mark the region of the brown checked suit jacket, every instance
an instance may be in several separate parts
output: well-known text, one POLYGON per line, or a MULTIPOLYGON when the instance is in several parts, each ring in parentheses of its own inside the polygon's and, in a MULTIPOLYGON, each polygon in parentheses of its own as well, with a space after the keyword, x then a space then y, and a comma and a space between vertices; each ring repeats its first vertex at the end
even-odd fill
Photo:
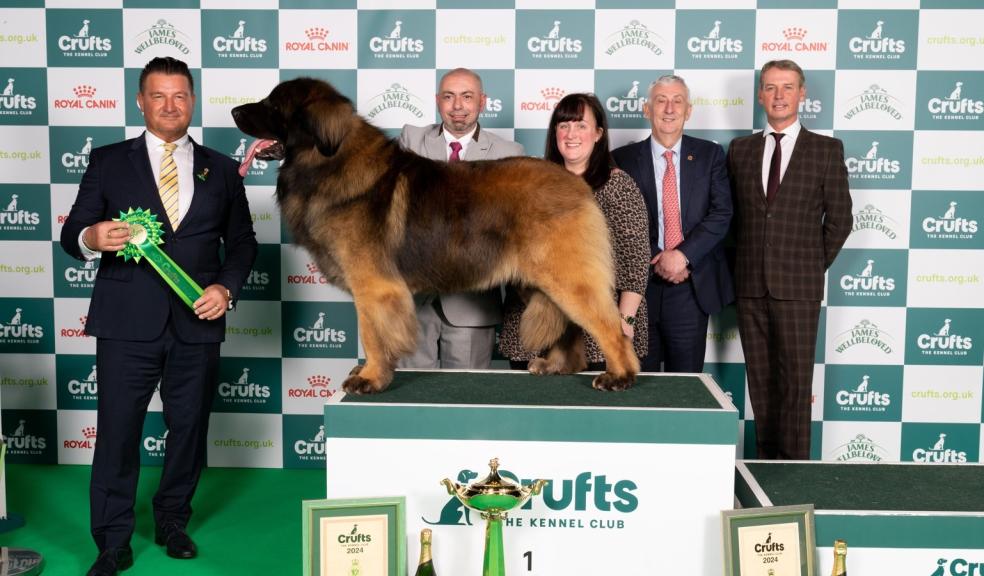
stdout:
POLYGON ((852 230, 852 204, 843 153, 843 145, 840 140, 810 132, 803 128, 799 133, 792 156, 775 198, 767 203, 762 183, 762 168, 765 138, 759 133, 733 140, 728 149, 728 168, 734 196, 736 243, 736 290, 738 297, 762 297, 768 294, 779 300, 823 300, 824 276, 852 230))

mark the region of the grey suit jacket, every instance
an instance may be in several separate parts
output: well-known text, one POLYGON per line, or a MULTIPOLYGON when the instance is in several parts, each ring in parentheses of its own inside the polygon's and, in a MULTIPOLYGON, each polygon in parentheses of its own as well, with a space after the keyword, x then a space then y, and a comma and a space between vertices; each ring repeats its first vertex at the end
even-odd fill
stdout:
MULTIPOLYGON (((492 289, 484 292, 470 292, 439 295, 441 308, 449 323, 455 326, 472 327, 482 327, 493 326, 502 320, 502 298, 500 289, 492 289)), ((409 125, 404 126, 399 139, 400 146, 427 158, 443 161, 447 160, 446 143, 441 123, 421 127, 409 125)), ((499 137, 479 127, 476 134, 477 141, 469 143, 463 161, 489 160, 526 155, 522 145, 499 137)), ((430 305, 435 295, 415 295, 415 302, 418 307, 430 305)))

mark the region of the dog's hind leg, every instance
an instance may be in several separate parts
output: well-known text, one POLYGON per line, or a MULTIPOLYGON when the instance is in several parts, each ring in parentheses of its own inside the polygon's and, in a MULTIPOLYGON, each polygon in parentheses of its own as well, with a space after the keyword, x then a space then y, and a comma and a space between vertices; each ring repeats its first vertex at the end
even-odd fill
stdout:
POLYGON ((520 320, 520 339, 524 348, 535 353, 552 346, 563 334, 569 322, 564 313, 542 291, 534 289, 530 291, 530 296, 520 320))
POLYGON ((568 322, 567 327, 560 339, 552 346, 544 357, 531 360, 529 364, 529 371, 534 374, 571 374, 579 372, 587 368, 587 359, 584 344, 583 332, 581 328, 568 322))
POLYGON ((403 281, 374 275, 365 275, 351 284, 366 361, 365 365, 355 367, 343 384, 345 392, 357 394, 381 392, 387 388, 392 379, 397 360, 413 351, 416 345, 417 326, 411 294, 403 281))

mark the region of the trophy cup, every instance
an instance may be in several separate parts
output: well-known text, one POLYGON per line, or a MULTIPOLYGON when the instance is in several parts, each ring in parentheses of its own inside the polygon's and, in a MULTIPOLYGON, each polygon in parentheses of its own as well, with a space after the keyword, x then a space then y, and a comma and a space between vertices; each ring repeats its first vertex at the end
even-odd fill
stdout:
POLYGON ((456 497, 462 504, 470 509, 478 511, 483 519, 487 520, 483 572, 483 576, 505 576, 505 570, 502 528, 502 522, 506 517, 509 510, 520 506, 532 496, 538 495, 548 480, 537 480, 528 486, 522 486, 500 477, 498 473, 499 461, 494 457, 489 464, 491 472, 485 479, 463 486, 446 478, 441 482, 446 486, 448 493, 456 497))

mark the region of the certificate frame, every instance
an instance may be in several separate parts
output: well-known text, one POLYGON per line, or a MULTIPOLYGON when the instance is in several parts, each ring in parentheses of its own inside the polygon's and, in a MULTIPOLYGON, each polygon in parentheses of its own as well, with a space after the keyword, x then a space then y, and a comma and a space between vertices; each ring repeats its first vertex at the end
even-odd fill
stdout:
MULTIPOLYGON (((303 576, 323 576, 324 561, 336 554, 327 544, 324 533, 326 525, 348 522, 355 526, 360 522, 371 522, 385 531, 385 550, 375 550, 374 554, 385 554, 385 569, 360 572, 365 576, 404 576, 406 572, 406 509, 405 496, 373 498, 302 500, 303 576)), ((361 548, 363 543, 368 541, 363 540, 351 545, 361 548)))
MULTIPOLYGON (((765 562, 765 556, 778 558, 781 562, 783 555, 787 560, 798 555, 799 561, 798 571, 793 572, 799 576, 816 576, 816 553, 814 507, 811 503, 806 505, 780 506, 728 510, 722 511, 723 529, 725 576, 757 576, 757 574, 742 570, 743 564, 756 561, 749 557, 757 554, 754 546, 742 545, 741 534, 745 531, 767 531, 770 537, 772 527, 778 531, 787 529, 794 523, 798 536, 794 541, 782 542, 783 550, 776 550, 775 546, 760 555, 765 562)), ((764 565, 761 574, 768 574, 768 568, 764 565)), ((785 576, 780 572, 776 571, 774 576, 785 576)), ((758 550, 770 548, 767 544, 758 550)))

